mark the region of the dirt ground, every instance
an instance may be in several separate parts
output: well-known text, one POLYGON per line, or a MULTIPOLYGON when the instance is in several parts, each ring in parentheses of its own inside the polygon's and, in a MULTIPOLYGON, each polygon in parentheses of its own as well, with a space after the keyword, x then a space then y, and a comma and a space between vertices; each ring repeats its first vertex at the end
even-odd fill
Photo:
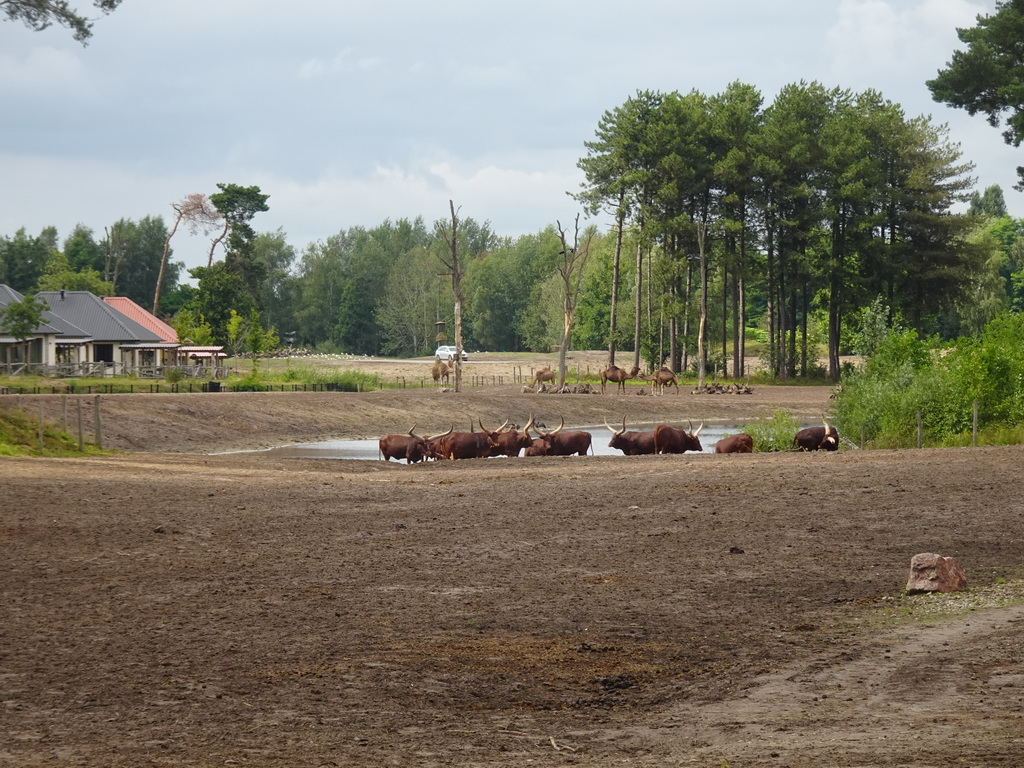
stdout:
MULTIPOLYGON (((828 387, 756 387, 753 395, 537 395, 506 382, 449 393, 417 388, 361 393, 122 395, 102 397, 104 445, 126 451, 106 458, 0 458, 0 766, 479 766, 928 767, 1024 766, 1024 511, 1020 447, 757 455, 492 459, 415 465, 365 461, 276 459, 259 452, 212 454, 216 451, 407 431, 437 432, 479 417, 486 426, 531 415, 552 422, 745 420, 783 408, 812 421, 828 408, 828 387), (972 586, 956 596, 903 595, 912 556, 922 551, 957 557, 972 586)), ((45 408, 55 417, 62 398, 48 395, 45 408)), ((20 405, 35 413, 40 399, 25 396, 20 405)))

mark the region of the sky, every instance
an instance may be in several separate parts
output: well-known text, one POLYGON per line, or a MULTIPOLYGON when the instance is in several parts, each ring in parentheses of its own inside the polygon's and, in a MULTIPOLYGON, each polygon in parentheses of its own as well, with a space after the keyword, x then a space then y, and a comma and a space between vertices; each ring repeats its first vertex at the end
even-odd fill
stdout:
MULTIPOLYGON (((582 211, 572 197, 584 179, 577 165, 602 116, 640 91, 720 93, 734 80, 758 87, 767 106, 784 86, 806 80, 857 92, 873 89, 902 106, 907 116, 930 115, 975 167, 978 191, 1000 184, 1011 216, 1024 217, 1024 194, 1012 190, 1024 150, 1010 147, 984 118, 934 102, 926 85, 961 46, 955 31, 994 11, 996 0, 639 0, 631 5, 603 0, 525 0, 502 4, 465 0, 317 0, 125 0, 119 9, 96 20, 90 44, 83 48, 60 26, 36 33, 19 22, 0 20, 0 236, 55 226, 62 242, 79 223, 92 228, 98 241, 114 221, 160 215, 172 222, 171 204, 192 193, 214 194, 218 183, 259 186, 270 207, 251 221, 257 232, 283 231, 296 253, 345 229, 422 216, 427 225, 448 216, 450 199, 461 213, 508 237, 538 232, 557 220, 566 226, 582 211)), ((205 265, 210 238, 179 231, 172 241, 173 257, 190 267, 205 265)), ((96 12, 86 0, 71 0, 83 12, 96 12)))

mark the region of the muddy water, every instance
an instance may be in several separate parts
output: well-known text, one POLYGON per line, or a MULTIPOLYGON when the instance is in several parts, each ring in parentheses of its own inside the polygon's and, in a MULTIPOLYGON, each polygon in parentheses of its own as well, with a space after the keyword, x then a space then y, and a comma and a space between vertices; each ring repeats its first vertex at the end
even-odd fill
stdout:
MULTIPOLYGON (((361 440, 335 440, 278 446, 266 451, 279 458, 300 458, 374 460, 380 460, 377 440, 365 439, 361 440)), ((733 424, 718 424, 706 423, 700 434, 700 439, 705 453, 713 453, 716 442, 723 437, 740 431, 740 426, 733 424)), ((608 447, 611 434, 604 425, 598 426, 566 427, 565 430, 580 429, 592 433, 592 446, 594 455, 622 455, 620 451, 608 447)), ((651 425, 634 426, 627 423, 626 428, 631 431, 645 431, 651 429, 651 425)))

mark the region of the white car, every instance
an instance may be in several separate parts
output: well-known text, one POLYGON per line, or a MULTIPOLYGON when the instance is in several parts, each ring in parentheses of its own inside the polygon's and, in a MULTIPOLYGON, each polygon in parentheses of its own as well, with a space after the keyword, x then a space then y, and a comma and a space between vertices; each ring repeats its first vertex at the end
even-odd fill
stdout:
MULTIPOLYGON (((451 345, 444 345, 438 347, 435 352, 435 359, 441 361, 449 362, 455 359, 457 348, 451 345)), ((468 356, 464 349, 461 355, 461 360, 464 362, 468 360, 468 356)))

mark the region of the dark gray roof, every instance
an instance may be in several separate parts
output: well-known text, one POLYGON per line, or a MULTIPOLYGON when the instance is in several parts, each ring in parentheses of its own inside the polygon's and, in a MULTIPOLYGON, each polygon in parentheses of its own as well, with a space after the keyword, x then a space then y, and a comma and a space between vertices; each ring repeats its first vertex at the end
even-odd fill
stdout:
MULTIPOLYGON (((68 322, 62 320, 51 312, 45 310, 41 313, 42 321, 34 330, 35 335, 53 334, 59 337, 69 337, 85 339, 89 336, 81 329, 68 322)), ((4 307, 10 303, 23 301, 24 295, 4 284, 0 284, 0 307, 4 307)))
POLYGON ((37 298, 45 300, 53 314, 76 327, 96 341, 105 342, 162 342, 161 337, 119 312, 90 292, 84 291, 44 291, 36 294, 37 298))

